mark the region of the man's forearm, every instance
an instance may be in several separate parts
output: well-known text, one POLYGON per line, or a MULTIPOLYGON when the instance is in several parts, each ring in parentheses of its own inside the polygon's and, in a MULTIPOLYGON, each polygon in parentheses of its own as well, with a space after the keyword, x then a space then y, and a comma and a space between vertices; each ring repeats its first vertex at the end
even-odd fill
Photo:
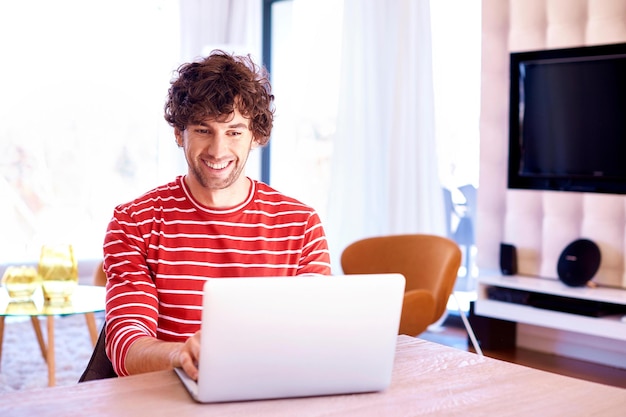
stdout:
POLYGON ((177 342, 166 342, 149 337, 145 337, 135 341, 129 349, 125 359, 125 364, 126 370, 130 375, 135 374, 154 371, 165 370, 180 366, 179 359, 180 353, 183 343, 177 342))

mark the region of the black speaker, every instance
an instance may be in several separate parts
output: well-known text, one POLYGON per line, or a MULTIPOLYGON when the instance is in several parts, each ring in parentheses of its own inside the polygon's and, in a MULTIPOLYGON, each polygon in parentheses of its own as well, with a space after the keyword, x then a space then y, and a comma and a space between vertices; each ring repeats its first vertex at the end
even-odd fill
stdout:
POLYGON ((601 260, 601 254, 597 245, 589 239, 578 239, 569 244, 563 251, 558 259, 557 271, 559 279, 567 285, 574 287, 584 286, 590 280, 591 280, 599 268, 601 260))
POLYGON ((516 247, 511 244, 501 243, 500 248, 500 265, 501 271, 503 275, 513 275, 517 274, 517 258, 516 247))

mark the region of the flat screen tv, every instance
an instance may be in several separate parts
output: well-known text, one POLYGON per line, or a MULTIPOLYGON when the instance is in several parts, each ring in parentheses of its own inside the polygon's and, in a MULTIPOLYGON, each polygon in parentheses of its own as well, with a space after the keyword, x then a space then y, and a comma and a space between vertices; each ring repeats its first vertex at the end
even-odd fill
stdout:
POLYGON ((606 45, 510 53, 510 101, 508 183, 508 188, 626 194, 626 43, 606 45))

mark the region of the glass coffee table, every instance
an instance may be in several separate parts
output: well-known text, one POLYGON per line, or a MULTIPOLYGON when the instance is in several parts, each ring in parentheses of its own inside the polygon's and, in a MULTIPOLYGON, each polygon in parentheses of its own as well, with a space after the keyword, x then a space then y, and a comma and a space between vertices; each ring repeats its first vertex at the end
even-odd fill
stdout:
POLYGON ((60 316, 81 314, 85 316, 87 327, 94 347, 98 337, 98 331, 93 313, 105 311, 105 287, 100 286, 78 285, 67 302, 60 304, 46 304, 39 289, 29 301, 21 301, 17 302, 12 300, 4 287, 0 287, 0 360, 1 360, 3 336, 4 332, 5 317, 30 316, 43 357, 46 361, 48 369, 48 386, 55 386, 55 359, 54 336, 55 316, 60 316), (39 318, 46 317, 47 323, 47 341, 43 338, 39 318))

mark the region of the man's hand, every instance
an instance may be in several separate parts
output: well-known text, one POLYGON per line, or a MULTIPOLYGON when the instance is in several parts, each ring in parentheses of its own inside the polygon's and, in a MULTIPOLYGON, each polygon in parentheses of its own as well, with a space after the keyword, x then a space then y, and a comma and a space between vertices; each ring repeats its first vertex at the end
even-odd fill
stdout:
POLYGON ((180 347, 173 355, 172 360, 173 367, 181 367, 190 378, 197 380, 198 376, 198 367, 200 352, 200 331, 198 331, 183 344, 180 347))

